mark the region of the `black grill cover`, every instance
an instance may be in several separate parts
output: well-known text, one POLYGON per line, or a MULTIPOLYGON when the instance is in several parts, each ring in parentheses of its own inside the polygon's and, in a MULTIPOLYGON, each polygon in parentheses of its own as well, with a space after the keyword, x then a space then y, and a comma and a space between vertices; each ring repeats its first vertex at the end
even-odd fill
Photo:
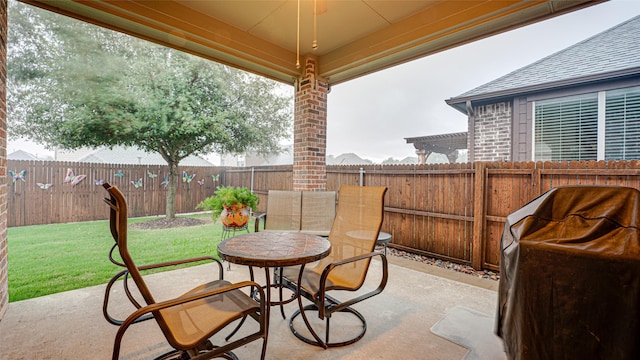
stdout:
POLYGON ((640 191, 631 188, 596 186, 572 186, 552 189, 509 216, 504 228, 501 245, 501 272, 496 333, 503 339, 507 355, 512 359, 640 359, 640 191))

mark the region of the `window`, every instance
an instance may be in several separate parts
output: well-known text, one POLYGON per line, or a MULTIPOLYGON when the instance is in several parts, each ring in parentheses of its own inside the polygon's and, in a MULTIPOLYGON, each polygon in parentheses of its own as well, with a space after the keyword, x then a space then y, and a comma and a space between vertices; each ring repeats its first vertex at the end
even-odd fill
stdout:
POLYGON ((534 102, 534 159, 542 161, 547 160, 555 161, 566 160, 619 160, 640 159, 640 86, 628 88, 545 100, 534 102))
POLYGON ((608 91, 606 94, 606 121, 605 144, 605 160, 633 159, 640 159, 640 87, 608 91))
POLYGON ((598 99, 596 94, 583 95, 546 100, 535 103, 535 159, 556 161, 563 160, 591 160, 597 158, 598 99))

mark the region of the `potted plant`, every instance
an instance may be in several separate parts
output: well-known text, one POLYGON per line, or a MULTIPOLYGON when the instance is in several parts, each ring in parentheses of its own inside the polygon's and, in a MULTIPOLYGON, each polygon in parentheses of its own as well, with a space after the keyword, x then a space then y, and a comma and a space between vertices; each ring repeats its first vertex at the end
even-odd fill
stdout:
POLYGON ((257 206, 260 198, 245 187, 219 186, 213 196, 207 198, 197 205, 197 208, 212 211, 212 217, 214 221, 219 218, 225 227, 242 227, 246 225, 249 219, 250 209, 257 210, 257 206))

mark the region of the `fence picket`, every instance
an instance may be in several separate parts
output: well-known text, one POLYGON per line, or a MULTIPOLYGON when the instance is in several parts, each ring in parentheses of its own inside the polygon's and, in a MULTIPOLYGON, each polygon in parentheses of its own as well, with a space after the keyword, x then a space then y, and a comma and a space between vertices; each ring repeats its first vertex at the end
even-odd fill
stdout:
MULTIPOLYGON (((364 171, 365 185, 382 185, 388 187, 385 203, 385 215, 382 230, 391 233, 393 237, 391 247, 471 265, 477 268, 499 269, 500 243, 505 217, 542 193, 556 186, 582 184, 622 185, 638 188, 640 184, 640 161, 564 161, 566 162, 484 163, 397 166, 393 165, 327 166, 326 190, 338 191, 341 184, 359 184, 361 167, 364 171)), ((104 193, 94 180, 105 180, 121 187, 130 204, 131 216, 163 215, 165 211, 166 191, 162 183, 168 172, 167 166, 128 165, 7 160, 7 168, 17 172, 26 170, 24 181, 8 178, 8 226, 15 226, 106 219, 108 215, 105 207, 99 205, 104 193), (88 176, 75 186, 63 182, 69 168, 77 175, 84 174, 88 176), (143 178, 143 188, 136 189, 131 181, 143 178), (48 189, 41 189, 36 183, 53 184, 48 189), (115 176, 121 169, 124 177, 115 176)), ((203 167, 180 167, 178 172, 197 175, 189 184, 179 177, 176 201, 176 213, 195 212, 195 206, 221 185, 244 186, 250 187, 253 175, 253 189, 260 197, 259 212, 266 211, 268 190, 292 190, 293 166, 287 165, 247 168, 203 167)))
MULTIPOLYGON (((44 161, 7 160, 7 168, 18 173, 25 169, 24 181, 9 178, 8 197, 8 227, 29 225, 85 221, 107 219, 108 213, 100 203, 105 194, 101 186, 96 185, 96 181, 104 180, 120 187, 127 197, 130 207, 131 217, 159 215, 165 214, 166 190, 161 184, 164 176, 168 174, 168 166, 129 165, 44 161), (75 176, 82 175, 87 176, 75 185, 64 182, 69 168, 75 176), (136 189, 131 181, 143 179, 143 187, 136 189), (149 172, 158 176, 154 178, 149 177, 149 172), (116 176, 122 170, 123 177, 116 176)), ((224 172, 224 168, 216 167, 179 167, 180 174, 184 169, 188 174, 199 173, 198 179, 206 179, 201 186, 195 178, 190 184, 183 183, 179 177, 176 206, 176 213, 196 212, 195 206, 215 191, 212 175, 224 172)))

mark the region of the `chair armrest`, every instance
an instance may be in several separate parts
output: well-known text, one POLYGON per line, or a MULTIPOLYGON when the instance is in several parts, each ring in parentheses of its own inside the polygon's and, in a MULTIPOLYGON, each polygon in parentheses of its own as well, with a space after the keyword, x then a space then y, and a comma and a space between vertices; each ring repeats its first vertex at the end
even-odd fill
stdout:
POLYGON ((184 304, 216 295, 246 287, 253 287, 260 292, 260 300, 261 308, 265 307, 265 300, 264 291, 260 285, 252 281, 242 281, 242 282, 230 284, 230 285, 215 289, 205 292, 158 302, 150 305, 145 306, 137 310, 128 317, 125 323, 130 323, 138 317, 147 313, 158 311, 175 306, 184 304))
POLYGON ((327 273, 334 269, 335 267, 367 259, 372 258, 377 255, 383 255, 384 257, 384 254, 377 252, 372 252, 368 253, 352 257, 338 260, 333 262, 328 265, 327 266, 323 272, 323 277, 325 272, 326 273, 327 273))
POLYGON ((247 287, 255 288, 260 294, 260 316, 266 316, 266 297, 261 286, 255 282, 251 281, 242 281, 237 283, 205 292, 188 296, 175 298, 145 306, 135 311, 124 320, 116 335, 113 352, 113 359, 118 359, 122 339, 129 326, 137 322, 137 319, 153 312, 180 305, 242 288, 247 287))
MULTIPOLYGON (((143 265, 138 267, 138 270, 142 271, 170 266, 174 266, 188 263, 204 261, 213 261, 218 263, 220 270, 222 270, 222 265, 219 260, 211 256, 205 256, 201 257, 191 258, 185 259, 172 261, 154 264, 143 265)), ((223 275, 221 271, 220 273, 221 279, 223 275)))
POLYGON ((264 230, 266 226, 266 222, 267 214, 266 212, 256 216, 254 228, 254 232, 259 232, 259 228, 260 220, 263 219, 263 230, 264 230))
POLYGON ((349 300, 343 301, 330 309, 326 309, 323 305, 318 307, 318 314, 320 319, 324 319, 325 316, 350 306, 356 303, 381 293, 386 286, 388 279, 388 264, 386 256, 382 253, 378 252, 373 252, 364 254, 340 260, 333 262, 326 266, 321 275, 318 295, 318 299, 324 299, 326 295, 326 282, 331 271, 338 267, 358 261, 368 260, 376 256, 381 256, 383 274, 380 283, 376 289, 372 291, 349 300))
MULTIPOLYGON (((224 280, 224 272, 222 263, 217 259, 211 256, 204 256, 200 257, 178 260, 161 263, 144 265, 137 268, 140 272, 148 270, 160 268, 164 267, 175 266, 190 263, 205 261, 211 261, 216 263, 218 267, 218 280, 224 280)), ((131 294, 130 295, 125 275, 125 289, 130 300, 137 308, 142 307, 135 300, 131 294)))
MULTIPOLYGON (((111 289, 112 287, 118 279, 123 278, 124 293, 135 308, 140 309, 142 306, 135 298, 129 287, 128 276, 129 278, 129 270, 124 270, 113 276, 107 285, 105 291, 105 295, 103 301, 103 314, 106 320, 110 323, 118 326, 122 324, 125 320, 120 320, 113 317, 109 314, 109 304, 111 289)), ((204 261, 213 261, 217 263, 218 267, 218 280, 223 280, 224 278, 223 267, 221 262, 213 257, 209 256, 205 256, 203 257, 199 257, 154 264, 150 264, 138 267, 138 271, 142 271, 183 264, 204 261)), ((152 318, 150 315, 149 317, 140 318, 135 322, 140 322, 152 318)))

